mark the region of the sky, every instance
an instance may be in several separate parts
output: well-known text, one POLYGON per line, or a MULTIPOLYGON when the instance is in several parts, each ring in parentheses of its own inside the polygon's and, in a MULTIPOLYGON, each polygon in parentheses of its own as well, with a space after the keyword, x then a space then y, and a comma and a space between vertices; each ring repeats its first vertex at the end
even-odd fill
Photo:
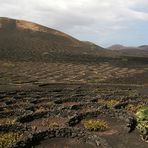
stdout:
POLYGON ((93 42, 101 46, 106 47, 110 46, 114 44, 120 44, 128 46, 136 46, 148 44, 148 0, 0 0, 0 17, 6 17, 30 21, 34 22, 59 30, 68 34, 80 40, 93 42))

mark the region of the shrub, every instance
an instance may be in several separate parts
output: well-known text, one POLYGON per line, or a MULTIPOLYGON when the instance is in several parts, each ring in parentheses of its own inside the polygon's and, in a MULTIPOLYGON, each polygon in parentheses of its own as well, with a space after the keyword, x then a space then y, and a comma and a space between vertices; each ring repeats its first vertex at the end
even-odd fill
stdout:
POLYGON ((118 100, 114 99, 109 100, 99 99, 98 102, 99 103, 106 105, 107 107, 111 109, 112 108, 114 108, 112 107, 116 105, 120 102, 118 100))
POLYGON ((13 64, 9 62, 7 63, 3 63, 3 66, 7 68, 11 68, 15 67, 15 64, 13 64))
POLYGON ((106 103, 107 107, 111 109, 112 108, 114 108, 112 107, 116 105, 120 102, 118 101, 113 99, 111 100, 107 100, 106 103))
POLYGON ((135 105, 133 104, 128 104, 125 108, 126 110, 132 113, 136 113, 137 111, 138 110, 144 105, 142 104, 135 105))
POLYGON ((52 122, 54 123, 49 124, 49 128, 58 128, 59 126, 59 124, 55 122, 52 122))
POLYGON ((43 112, 47 110, 42 106, 38 107, 35 111, 36 112, 43 112))
POLYGON ((144 106, 139 109, 138 110, 135 115, 137 120, 137 128, 141 135, 143 140, 147 142, 148 142, 148 106, 144 106))
POLYGON ((107 122, 103 120, 97 119, 91 119, 89 120, 84 120, 81 122, 84 126, 86 129, 93 131, 103 131, 109 128, 107 122))
POLYGON ((0 135, 0 148, 5 148, 16 143, 18 139, 19 139, 21 135, 18 133, 11 132, 5 133, 6 132, 1 132, 0 135))
POLYGON ((5 125, 9 124, 7 125, 14 124, 16 123, 16 119, 8 118, 1 118, 0 121, 0 125, 4 125, 7 124, 5 125))

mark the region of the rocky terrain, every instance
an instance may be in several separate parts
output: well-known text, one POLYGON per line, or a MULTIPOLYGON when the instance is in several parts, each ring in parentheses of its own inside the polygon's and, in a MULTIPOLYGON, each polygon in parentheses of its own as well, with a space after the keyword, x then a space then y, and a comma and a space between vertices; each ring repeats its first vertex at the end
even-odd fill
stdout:
POLYGON ((82 42, 62 32, 29 22, 5 18, 0 18, 0 148, 4 148, 8 147, 13 148, 61 148, 65 147, 74 148, 129 148, 133 147, 138 148, 147 148, 147 132, 143 136, 137 128, 137 120, 135 115, 139 108, 144 106, 148 107, 148 63, 147 56, 136 56, 122 55, 117 51, 108 50, 89 42, 82 42))
MULTIPOLYGON (((61 143, 66 140, 63 145, 71 147, 91 147, 98 148, 96 147, 107 148, 111 147, 114 148, 131 148, 132 145, 136 148, 142 147, 147 148, 147 143, 141 140, 140 135, 135 128, 136 124, 136 120, 134 117, 134 113, 139 106, 147 105, 147 95, 141 92, 140 87, 128 87, 122 86, 118 87, 114 86, 114 87, 90 84, 89 85, 83 84, 72 84, 51 84, 44 86, 29 87, 5 88, 1 88, 0 95, 0 130, 1 132, 0 139, 5 136, 7 141, 3 142, 3 144, 9 144, 10 147, 49 147, 50 145, 50 138, 55 147, 61 147, 61 143), (106 121, 107 128, 100 130, 93 130, 84 125, 83 121, 87 121, 90 120, 106 121)), ((5 145, 1 145, 1 147, 5 147, 5 145)))

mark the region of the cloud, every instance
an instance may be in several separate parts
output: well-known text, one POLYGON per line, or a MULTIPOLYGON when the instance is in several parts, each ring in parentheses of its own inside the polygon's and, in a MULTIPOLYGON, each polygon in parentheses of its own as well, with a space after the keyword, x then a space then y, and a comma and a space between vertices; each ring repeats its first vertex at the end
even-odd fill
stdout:
POLYGON ((148 7, 148 0, 0 0, 1 7, 0 11, 0 15, 20 19, 24 19, 32 21, 51 27, 58 29, 71 34, 79 38, 84 35, 88 36, 90 32, 96 36, 100 37, 100 35, 104 38, 109 38, 112 33, 121 31, 122 32, 128 29, 131 23, 139 21, 148 22, 148 15, 147 11, 142 11, 137 9, 139 5, 141 8, 148 7))

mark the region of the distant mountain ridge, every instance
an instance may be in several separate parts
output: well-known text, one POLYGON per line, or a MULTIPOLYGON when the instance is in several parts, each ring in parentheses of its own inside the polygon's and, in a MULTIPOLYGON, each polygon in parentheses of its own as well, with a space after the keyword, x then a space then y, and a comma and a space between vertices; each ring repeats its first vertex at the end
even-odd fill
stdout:
POLYGON ((129 56, 144 57, 148 57, 148 45, 143 45, 135 47, 133 46, 126 46, 118 44, 114 45, 113 45, 109 47, 108 48, 108 49, 113 51, 118 52, 118 55, 123 56, 129 56))
POLYGON ((143 50, 148 50, 148 45, 142 45, 137 47, 140 49, 143 50))
POLYGON ((114 50, 132 50, 130 49, 136 50, 134 49, 143 50, 148 50, 148 45, 143 45, 135 47, 137 46, 126 46, 118 44, 114 44, 116 45, 113 45, 107 48, 107 49, 114 50))

